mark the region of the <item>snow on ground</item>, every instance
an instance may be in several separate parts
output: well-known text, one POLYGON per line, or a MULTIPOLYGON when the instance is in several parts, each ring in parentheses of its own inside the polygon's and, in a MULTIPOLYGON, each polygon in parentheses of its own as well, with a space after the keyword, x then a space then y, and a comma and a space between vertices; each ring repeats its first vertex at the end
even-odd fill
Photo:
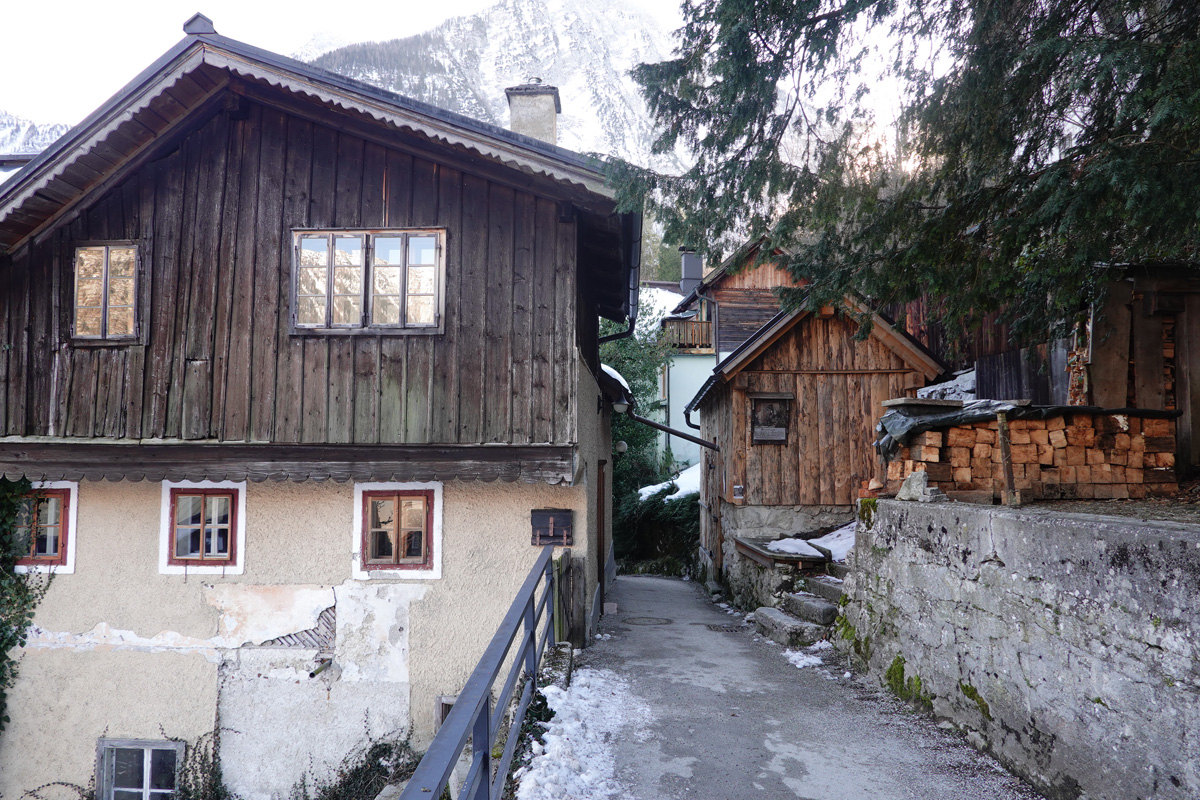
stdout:
POLYGON ((823 664, 822 659, 817 655, 795 650, 786 650, 782 653, 792 664, 798 668, 804 668, 823 664))
POLYGON ((682 497, 692 494, 698 494, 701 474, 699 462, 681 472, 676 477, 655 485, 639 488, 639 500, 645 500, 651 496, 667 489, 672 486, 677 487, 677 491, 672 494, 676 497, 682 497))
POLYGON ((519 800, 589 800, 625 796, 624 790, 615 779, 615 766, 611 743, 629 735, 631 729, 634 736, 643 742, 649 735, 646 727, 651 719, 651 709, 632 693, 628 682, 611 671, 581 667, 573 673, 571 685, 565 690, 550 685, 543 690, 550 707, 555 713, 543 738, 544 745, 533 742, 534 756, 529 765, 518 770, 516 776, 519 783, 516 795, 519 800))
POLYGON ((812 543, 820 546, 831 552, 833 560, 837 562, 845 562, 848 552, 854 547, 855 539, 856 522, 852 522, 821 537, 811 540, 812 543))
POLYGON ((606 364, 601 364, 602 370, 611 377, 619 382, 622 387, 631 395, 632 395, 629 384, 623 376, 614 368, 606 364))
POLYGON ((825 555, 810 545, 805 540, 797 538, 786 538, 779 540, 770 542, 766 545, 766 549, 776 552, 805 556, 809 556, 818 559, 825 559, 825 555))
POLYGON ((832 643, 827 640, 822 640, 806 648, 802 651, 789 649, 782 651, 786 659, 799 669, 824 665, 823 659, 818 654, 824 651, 833 649, 832 643))

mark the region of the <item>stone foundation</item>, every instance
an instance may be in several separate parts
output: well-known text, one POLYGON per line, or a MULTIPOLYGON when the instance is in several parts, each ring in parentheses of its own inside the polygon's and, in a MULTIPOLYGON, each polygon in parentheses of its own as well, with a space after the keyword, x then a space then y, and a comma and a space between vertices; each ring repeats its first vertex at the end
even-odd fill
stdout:
POLYGON ((1053 798, 1193 800, 1200 795, 1200 597, 1200 525, 1161 523, 1122 518, 953 503, 922 504, 880 500, 869 524, 860 523, 845 588, 848 601, 840 627, 840 646, 855 653, 881 682, 957 723, 979 747, 990 751, 1053 798))
POLYGON ((763 566, 738 552, 734 538, 744 538, 766 543, 786 536, 813 534, 845 524, 853 519, 853 511, 846 506, 737 506, 722 502, 723 554, 723 580, 735 605, 748 610, 764 606, 775 607, 781 604, 783 596, 796 590, 797 581, 803 576, 800 568, 789 565, 763 566))

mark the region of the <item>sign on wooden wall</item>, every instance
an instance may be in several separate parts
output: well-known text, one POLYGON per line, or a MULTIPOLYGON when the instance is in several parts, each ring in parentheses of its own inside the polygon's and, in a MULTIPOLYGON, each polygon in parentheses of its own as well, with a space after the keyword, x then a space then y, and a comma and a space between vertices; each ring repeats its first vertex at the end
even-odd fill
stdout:
POLYGON ((769 395, 751 394, 751 427, 752 443, 766 443, 785 444, 787 440, 792 395, 775 394, 769 395))

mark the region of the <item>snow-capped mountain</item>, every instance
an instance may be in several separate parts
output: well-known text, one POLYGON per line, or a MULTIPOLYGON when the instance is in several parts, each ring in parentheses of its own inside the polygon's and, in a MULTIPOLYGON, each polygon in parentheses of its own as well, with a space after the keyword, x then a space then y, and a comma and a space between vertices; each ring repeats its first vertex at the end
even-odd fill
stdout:
POLYGON ((41 152, 70 128, 66 124, 38 124, 0 110, 0 154, 25 154, 41 152))
MULTIPOLYGON (((652 155, 653 129, 649 113, 628 71, 637 63, 659 61, 669 56, 672 48, 667 30, 658 19, 628 0, 607 0, 595 3, 573 3, 562 0, 501 0, 478 14, 452 18, 427 32, 401 39, 344 45, 331 35, 316 35, 292 55, 318 66, 500 126, 509 124, 505 89, 537 77, 559 89, 563 112, 558 119, 559 144, 574 151, 618 155, 637 164, 676 172, 687 154, 652 155)), ((69 126, 36 124, 0 111, 0 153, 37 153, 67 131, 69 126)))
POLYGON ((628 72, 637 63, 664 60, 671 52, 670 38, 657 19, 624 0, 609 0, 603 3, 572 3, 561 0, 502 0, 478 14, 453 18, 427 32, 402 39, 354 44, 334 50, 312 60, 312 64, 491 123, 507 126, 508 114, 504 87, 525 83, 534 76, 559 89, 562 107, 559 123, 559 144, 572 150, 619 155, 633 162, 661 169, 678 169, 678 157, 652 155, 653 130, 647 108, 628 72))

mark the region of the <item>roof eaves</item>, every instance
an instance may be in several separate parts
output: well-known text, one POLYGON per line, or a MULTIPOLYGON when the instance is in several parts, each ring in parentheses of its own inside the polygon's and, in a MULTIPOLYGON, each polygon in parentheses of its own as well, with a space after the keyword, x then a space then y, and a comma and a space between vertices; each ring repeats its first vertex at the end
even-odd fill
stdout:
POLYGON ((0 219, 11 199, 36 173, 40 177, 54 177, 44 175, 65 151, 73 149, 92 132, 110 122, 117 112, 124 113, 130 105, 130 101, 151 79, 165 70, 176 61, 183 60, 189 49, 197 47, 201 37, 190 35, 186 36, 119 90, 100 106, 34 158, 0 187, 0 219))
MULTIPOLYGON (((0 186, 0 220, 61 173, 69 155, 144 106, 155 96, 150 90, 171 76, 202 62, 272 82, 261 67, 275 73, 277 86, 288 80, 308 85, 306 93, 343 107, 355 106, 379 120, 407 127, 448 144, 461 146, 518 170, 543 174, 553 179, 576 184, 601 197, 612 197, 598 159, 586 156, 318 68, 215 34, 188 34, 78 124, 35 157, 0 186)), ((306 87, 291 86, 299 91, 306 87)))

